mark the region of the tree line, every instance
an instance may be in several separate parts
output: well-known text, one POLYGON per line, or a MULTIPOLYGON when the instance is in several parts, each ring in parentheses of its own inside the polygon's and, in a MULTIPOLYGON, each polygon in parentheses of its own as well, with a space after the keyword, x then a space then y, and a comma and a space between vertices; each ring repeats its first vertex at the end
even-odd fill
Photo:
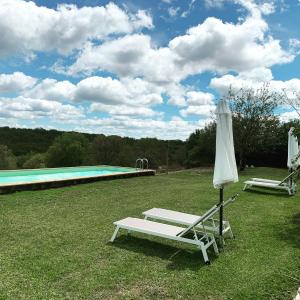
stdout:
POLYGON ((0 127, 0 169, 33 168, 56 167, 62 167, 88 165, 97 165, 101 164, 134 167, 137 158, 148 158, 150 168, 165 170, 168 164, 170 168, 175 169, 182 168, 185 164, 186 145, 184 141, 178 140, 165 141, 154 138, 146 138, 138 139, 116 136, 110 136, 72 132, 66 132, 54 130, 36 129, 28 129, 0 127))
MULTIPOLYGON (((90 134, 74 132, 64 132, 55 130, 35 129, 25 129, 4 127, 0 127, 0 169, 33 168, 96 165, 102 164, 133 167, 138 157, 147 158, 151 168, 161 170, 187 168, 203 166, 213 166, 215 154, 215 146, 216 124, 214 120, 203 128, 192 133, 186 141, 176 140, 165 141, 154 138, 146 138, 138 139, 116 136, 107 136, 100 134, 90 134)), ((232 110, 234 139, 237 163, 242 171, 247 165, 262 166, 285 167, 287 159, 287 134, 290 127, 295 127, 295 132, 300 134, 300 123, 299 119, 284 123, 280 121, 278 110, 281 104, 288 105, 300 115, 300 94, 289 98, 286 93, 279 93, 270 90, 268 84, 259 89, 244 88, 237 91, 231 90, 224 96, 229 103, 232 110)))

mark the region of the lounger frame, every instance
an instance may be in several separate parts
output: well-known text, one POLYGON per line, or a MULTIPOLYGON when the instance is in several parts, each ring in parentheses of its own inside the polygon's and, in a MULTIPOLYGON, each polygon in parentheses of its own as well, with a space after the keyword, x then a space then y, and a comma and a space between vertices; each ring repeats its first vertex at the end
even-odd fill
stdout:
POLYGON ((290 196, 295 194, 297 191, 297 186, 293 177, 299 172, 299 168, 291 173, 281 181, 265 179, 261 178, 251 178, 251 179, 244 182, 245 184, 243 189, 244 191, 252 187, 258 187, 275 189, 287 191, 287 192, 290 196))
MULTIPOLYGON (((212 245, 216 255, 220 254, 213 234, 206 231, 204 224, 205 221, 210 218, 214 213, 220 209, 220 204, 214 206, 209 210, 202 216, 197 219, 194 223, 185 228, 182 228, 182 231, 175 235, 167 234, 162 234, 158 232, 150 232, 145 229, 137 228, 137 227, 126 224, 126 219, 121 220, 113 223, 116 227, 110 241, 113 242, 117 236, 118 232, 122 229, 127 230, 128 233, 137 232, 159 237, 167 239, 174 240, 179 242, 191 244, 196 246, 201 250, 205 263, 208 264, 210 263, 207 253, 207 249, 212 245), (191 232, 193 237, 187 237, 187 234, 190 234, 191 232), (199 230, 201 223, 203 231, 199 230)), ((142 220, 147 223, 148 222, 158 224, 165 226, 166 224, 140 219, 136 220, 142 220)), ((178 228, 169 224, 168 226, 178 228)))

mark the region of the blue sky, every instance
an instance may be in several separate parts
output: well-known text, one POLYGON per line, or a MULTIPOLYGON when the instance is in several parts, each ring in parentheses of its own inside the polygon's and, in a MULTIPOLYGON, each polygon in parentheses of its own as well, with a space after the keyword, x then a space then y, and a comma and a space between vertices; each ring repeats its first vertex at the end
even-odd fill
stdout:
MULTIPOLYGON (((300 92, 300 33, 299 26, 300 0, 210 0, 104 1, 48 1, 0 0, 0 126, 28 127, 33 128, 38 127, 136 137, 156 137, 166 139, 186 139, 195 129, 202 128, 210 121, 217 102, 229 88, 253 87, 258 88, 267 81, 273 90, 285 89, 290 97, 300 92)), ((278 111, 283 122, 296 117, 296 113, 287 107, 281 107, 278 111)))

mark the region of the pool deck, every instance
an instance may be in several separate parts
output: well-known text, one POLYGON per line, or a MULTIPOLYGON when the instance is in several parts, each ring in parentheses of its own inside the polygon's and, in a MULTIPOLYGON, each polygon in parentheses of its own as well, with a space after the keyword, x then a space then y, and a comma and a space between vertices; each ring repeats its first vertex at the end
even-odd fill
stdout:
POLYGON ((0 194, 4 194, 13 192, 17 191, 28 190, 36 190, 43 189, 54 188, 84 183, 87 183, 104 180, 108 180, 126 178, 142 176, 151 176, 155 175, 156 171, 151 169, 143 170, 137 169, 133 171, 125 172, 115 172, 111 174, 106 174, 91 176, 86 176, 78 177, 63 179, 36 181, 32 182, 32 181, 16 183, 0 183, 0 194))

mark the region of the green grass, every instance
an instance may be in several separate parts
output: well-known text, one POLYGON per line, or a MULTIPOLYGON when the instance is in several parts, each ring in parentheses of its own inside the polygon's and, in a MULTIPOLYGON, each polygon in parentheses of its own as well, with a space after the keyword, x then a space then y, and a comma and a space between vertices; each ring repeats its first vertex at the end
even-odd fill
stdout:
POLYGON ((291 299, 300 283, 300 195, 290 197, 281 192, 242 192, 243 181, 253 176, 280 179, 286 175, 286 170, 258 168, 245 171, 240 178, 240 183, 230 185, 225 191, 225 197, 240 191, 240 196, 236 202, 225 208, 225 217, 229 219, 236 238, 228 241, 219 257, 210 252, 211 266, 205 266, 201 253, 194 248, 186 245, 138 234, 129 237, 121 234, 114 244, 108 243, 114 229, 112 222, 128 216, 141 216, 141 212, 152 207, 160 207, 193 213, 200 213, 209 208, 218 201, 218 191, 212 187, 212 172, 194 170, 158 176, 105 181, 62 188, 39 191, 28 191, 0 196, 0 299, 264 299, 291 299))

